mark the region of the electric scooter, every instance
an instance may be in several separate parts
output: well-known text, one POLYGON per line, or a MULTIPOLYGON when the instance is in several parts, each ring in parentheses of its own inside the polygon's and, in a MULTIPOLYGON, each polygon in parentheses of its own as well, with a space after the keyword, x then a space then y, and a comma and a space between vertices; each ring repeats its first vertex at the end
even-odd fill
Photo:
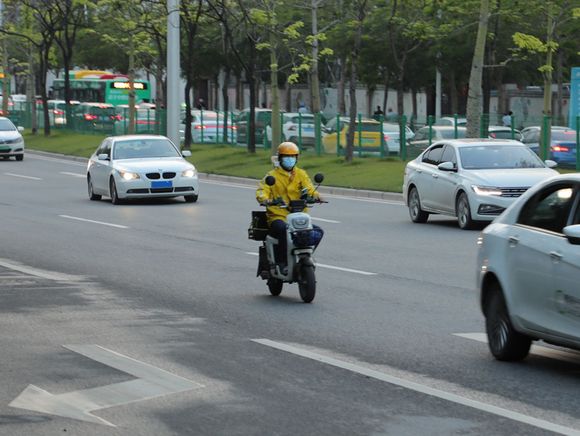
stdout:
MULTIPOLYGON (((308 205, 325 202, 312 198, 304 189, 300 199, 291 201, 287 204, 277 203, 281 207, 286 207, 290 212, 287 216, 286 240, 287 244, 287 265, 283 266, 276 264, 275 257, 275 247, 278 243, 277 239, 269 235, 265 211, 252 211, 252 224, 249 230, 249 238, 262 241, 262 245, 259 249, 259 262, 257 275, 267 282, 270 293, 274 296, 280 295, 284 283, 292 283, 297 282, 301 299, 306 303, 311 303, 315 297, 316 291, 315 262, 313 256, 316 246, 319 241, 320 235, 313 227, 310 215, 304 211, 308 205)), ((276 183, 274 176, 269 176, 264 180, 270 187, 276 183)), ((319 185, 325 177, 321 174, 316 174, 314 180, 319 185)))

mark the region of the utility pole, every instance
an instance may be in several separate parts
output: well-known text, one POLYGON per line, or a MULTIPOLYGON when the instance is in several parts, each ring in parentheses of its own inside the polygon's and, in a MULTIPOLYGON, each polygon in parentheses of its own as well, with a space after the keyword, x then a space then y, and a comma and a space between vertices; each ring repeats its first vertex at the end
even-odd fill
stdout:
POLYGON ((166 111, 166 122, 167 136, 178 148, 180 144, 179 131, 179 113, 180 69, 180 31, 179 0, 168 0, 167 35, 167 88, 166 111))
MULTIPOLYGON (((6 35, 2 35, 2 68, 3 72, 2 85, 2 112, 5 117, 8 113, 8 101, 10 93, 10 85, 8 73, 8 57, 6 41, 6 35)), ((0 27, 3 27, 4 21, 4 5, 2 0, 0 0, 0 27)))

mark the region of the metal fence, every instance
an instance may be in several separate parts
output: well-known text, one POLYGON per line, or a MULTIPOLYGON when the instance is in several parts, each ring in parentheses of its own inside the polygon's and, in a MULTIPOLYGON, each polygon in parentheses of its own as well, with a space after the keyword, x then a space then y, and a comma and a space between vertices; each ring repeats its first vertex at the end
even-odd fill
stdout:
MULTIPOLYGON (((466 118, 456 114, 439 117, 430 116, 425 119, 402 116, 381 116, 368 117, 358 114, 354 124, 353 151, 355 157, 374 156, 399 158, 406 161, 417 156, 435 141, 465 137, 466 127, 466 118)), ((329 117, 322 114, 280 113, 280 138, 272 138, 271 111, 262 110, 256 111, 255 127, 255 140, 257 147, 269 148, 273 145, 286 140, 295 142, 302 152, 324 155, 344 156, 346 148, 350 119, 339 114, 329 117)), ((128 107, 84 103, 70 106, 68 117, 63 102, 57 103, 49 102, 49 114, 48 121, 52 129, 65 129, 79 133, 115 135, 127 134, 130 130, 129 111, 128 107)), ((480 119, 479 137, 484 138, 523 140, 545 160, 554 156, 552 140, 549 146, 539 146, 548 143, 548 130, 560 129, 551 117, 529 117, 525 119, 499 114, 483 114, 480 119), (545 136, 540 137, 541 130, 545 136)), ((193 144, 205 144, 247 146, 249 141, 248 128, 250 123, 249 110, 237 113, 193 110, 191 131, 193 144)), ((136 109, 133 128, 135 134, 166 134, 166 110, 140 107, 136 109)), ((30 104, 21 103, 8 115, 15 123, 28 129, 32 127, 32 112, 30 104)), ((576 154, 580 152, 577 147, 580 128, 580 116, 571 124, 576 128, 569 131, 568 147, 574 147, 576 154)), ((36 124, 38 129, 42 129, 45 123, 42 105, 37 105, 36 124)), ((178 121, 181 141, 185 138, 185 112, 183 110, 178 121)), ((580 159, 575 159, 576 166, 580 168, 580 159)))

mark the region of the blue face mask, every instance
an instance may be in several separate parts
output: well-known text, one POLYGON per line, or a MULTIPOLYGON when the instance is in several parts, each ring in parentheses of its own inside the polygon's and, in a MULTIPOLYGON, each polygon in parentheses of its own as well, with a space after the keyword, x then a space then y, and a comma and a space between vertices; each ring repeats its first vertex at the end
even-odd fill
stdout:
POLYGON ((291 171, 294 167, 296 165, 297 159, 296 157, 292 156, 283 156, 280 161, 280 164, 283 169, 287 171, 291 171))

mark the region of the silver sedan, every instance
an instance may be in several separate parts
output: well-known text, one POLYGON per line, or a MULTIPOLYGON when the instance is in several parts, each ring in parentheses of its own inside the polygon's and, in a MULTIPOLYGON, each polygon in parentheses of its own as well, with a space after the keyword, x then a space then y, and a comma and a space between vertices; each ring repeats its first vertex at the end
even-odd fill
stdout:
POLYGON ((483 231, 479 239, 477 286, 480 291, 481 308, 486 319, 486 328, 490 351, 499 360, 521 360, 527 356, 532 341, 538 339, 554 344, 580 349, 580 174, 566 174, 552 178, 537 185, 515 202, 506 212, 483 231))
POLYGON ((408 163, 405 170, 403 192, 412 221, 422 223, 426 222, 430 214, 443 214, 457 217, 459 225, 462 229, 472 228, 477 221, 492 221, 529 188, 539 182, 559 174, 551 168, 557 165, 552 161, 543 162, 528 147, 518 141, 486 139, 458 139, 438 142, 434 144, 414 160, 408 163))
POLYGON ((113 204, 118 204, 127 199, 139 198, 184 196, 186 202, 196 202, 199 194, 198 175, 195 167, 183 158, 192 155, 189 151, 181 152, 167 137, 155 135, 128 135, 110 137, 106 138, 89 159, 87 173, 88 196, 92 200, 100 200, 102 196, 109 196, 113 204))

